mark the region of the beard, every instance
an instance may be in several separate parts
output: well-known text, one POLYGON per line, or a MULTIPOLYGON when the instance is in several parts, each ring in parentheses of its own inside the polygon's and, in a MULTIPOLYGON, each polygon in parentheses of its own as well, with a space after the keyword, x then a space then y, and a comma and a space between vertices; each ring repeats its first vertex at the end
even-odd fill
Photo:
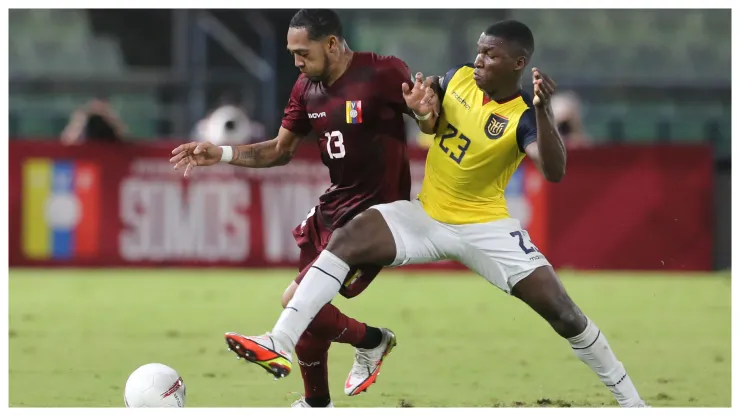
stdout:
POLYGON ((309 79, 314 82, 325 82, 329 79, 330 73, 330 63, 328 54, 324 55, 323 69, 320 75, 308 76, 309 79))

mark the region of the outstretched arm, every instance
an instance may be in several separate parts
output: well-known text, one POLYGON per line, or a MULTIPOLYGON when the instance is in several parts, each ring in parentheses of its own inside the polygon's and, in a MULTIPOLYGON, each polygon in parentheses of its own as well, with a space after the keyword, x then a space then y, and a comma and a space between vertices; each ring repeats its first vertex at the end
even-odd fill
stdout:
POLYGON ((277 137, 271 140, 260 143, 235 146, 216 146, 208 142, 199 143, 194 142, 181 145, 172 151, 173 156, 170 160, 176 170, 185 168, 184 176, 188 176, 192 169, 197 166, 209 166, 221 162, 226 162, 235 166, 254 168, 263 168, 287 164, 292 158, 302 138, 310 133, 311 127, 302 94, 307 79, 301 75, 293 88, 277 137))
POLYGON ((546 75, 540 72, 537 68, 533 68, 533 79, 535 95, 533 100, 534 106, 534 117, 536 125, 536 140, 528 144, 526 139, 522 146, 528 157, 534 162, 538 169, 549 182, 560 182, 565 175, 566 163, 566 151, 564 143, 557 130, 549 100, 555 90, 555 83, 546 75))
POLYGON ((230 165, 253 168, 261 168, 285 165, 291 160, 302 138, 302 137, 282 127, 281 127, 276 138, 260 143, 236 146, 232 146, 232 155, 230 165))
POLYGON ((294 154, 302 137, 281 126, 277 138, 261 143, 236 146, 217 146, 209 142, 193 142, 181 145, 172 151, 173 156, 169 161, 174 164, 174 170, 185 169, 184 176, 188 176, 195 166, 209 166, 221 162, 227 162, 235 166, 258 168, 262 168, 283 165, 288 163, 294 154))
POLYGON ((226 154, 225 159, 232 165, 253 168, 261 168, 285 165, 291 160, 302 138, 309 134, 312 128, 308 116, 303 95, 307 79, 301 75, 294 85, 284 112, 284 116, 277 137, 271 140, 261 143, 236 146, 231 147, 231 154, 226 154))

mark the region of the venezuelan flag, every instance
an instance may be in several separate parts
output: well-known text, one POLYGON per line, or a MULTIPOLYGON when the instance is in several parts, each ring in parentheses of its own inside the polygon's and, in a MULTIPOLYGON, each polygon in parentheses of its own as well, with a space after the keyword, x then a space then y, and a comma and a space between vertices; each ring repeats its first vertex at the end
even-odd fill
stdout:
POLYGON ((29 259, 48 259, 61 260, 90 257, 96 255, 98 251, 99 219, 100 215, 100 187, 99 170, 98 165, 88 162, 31 158, 23 164, 23 210, 22 239, 23 251, 29 259))
POLYGON ((361 101, 346 101, 346 122, 349 124, 357 124, 362 123, 362 108, 361 101))

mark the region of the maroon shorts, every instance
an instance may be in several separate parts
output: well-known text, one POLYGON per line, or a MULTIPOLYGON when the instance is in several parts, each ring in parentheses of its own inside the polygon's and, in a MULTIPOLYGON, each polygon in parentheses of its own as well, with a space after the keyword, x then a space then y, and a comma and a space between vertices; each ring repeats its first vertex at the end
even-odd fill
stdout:
MULTIPOLYGON (((294 281, 299 284, 320 253, 327 245, 332 233, 323 223, 318 213, 316 213, 307 218, 305 224, 299 224, 293 231, 293 235, 300 250, 299 269, 300 273, 294 281)), ((349 272, 345 278, 343 286, 340 289, 339 293, 346 298, 351 298, 360 294, 374 279, 383 267, 374 265, 359 266, 351 267, 349 272)))

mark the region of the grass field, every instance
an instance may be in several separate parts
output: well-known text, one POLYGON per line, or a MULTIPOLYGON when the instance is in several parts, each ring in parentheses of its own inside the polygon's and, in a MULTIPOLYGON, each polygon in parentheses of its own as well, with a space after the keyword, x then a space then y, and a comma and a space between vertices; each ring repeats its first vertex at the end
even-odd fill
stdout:
MULTIPOLYGON (((226 349, 222 333, 231 331, 257 335, 271 328, 280 311, 279 297, 293 275, 293 271, 227 271, 208 269, 197 271, 120 270, 66 271, 11 270, 9 282, 9 398, 11 406, 123 407, 123 387, 130 372, 140 365, 158 361, 178 369, 188 386, 188 407, 287 407, 303 390, 299 371, 277 382, 259 368, 237 360, 226 349)), ((350 315, 373 324, 393 328, 400 343, 388 359, 377 383, 366 394, 352 398, 342 395, 342 385, 352 362, 352 347, 334 344, 330 353, 330 377, 336 405, 365 407, 510 406, 612 406, 616 404, 595 375, 573 355, 568 345, 523 304, 469 273, 424 275, 384 272, 362 296, 351 300, 339 299, 335 303, 350 315)), ((577 303, 599 325, 645 399, 653 406, 731 406, 730 273, 709 275, 577 274, 562 272, 564 283, 577 303)))

